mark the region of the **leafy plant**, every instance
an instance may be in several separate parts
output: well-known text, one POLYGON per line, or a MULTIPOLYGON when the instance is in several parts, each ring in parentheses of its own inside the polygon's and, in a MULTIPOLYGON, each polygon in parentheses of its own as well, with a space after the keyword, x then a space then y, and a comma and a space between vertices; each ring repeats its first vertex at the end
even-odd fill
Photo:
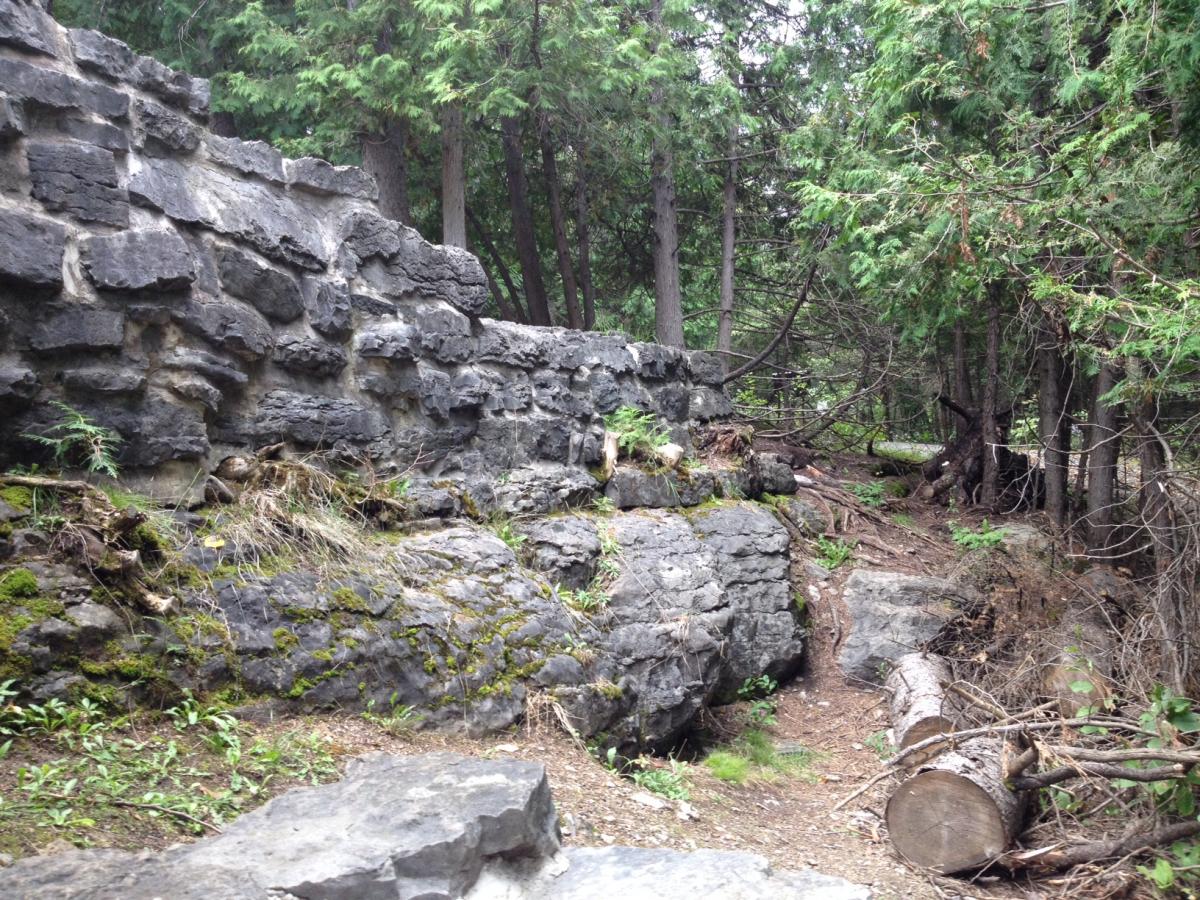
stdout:
POLYGON ((123 439, 114 431, 99 425, 77 410, 62 402, 54 401, 53 405, 63 414, 60 421, 48 427, 44 434, 25 433, 21 436, 51 449, 55 464, 61 466, 80 465, 90 473, 101 473, 115 478, 120 473, 114 457, 123 439))
POLYGON ((1005 528, 993 528, 985 518, 975 530, 967 526, 963 526, 954 521, 949 521, 948 526, 955 544, 968 550, 984 550, 993 548, 999 545, 1007 532, 1005 528))
POLYGON ((803 747, 797 747, 781 751, 766 733, 758 729, 749 729, 729 744, 713 751, 705 758, 704 764, 715 777, 728 783, 741 784, 751 780, 771 780, 780 776, 815 780, 816 776, 811 770, 819 755, 803 747))
POLYGON ((819 553, 818 562, 828 569, 835 569, 842 565, 852 558, 854 546, 840 539, 831 539, 819 534, 815 540, 819 553))
POLYGON ((555 585, 555 592, 562 603, 580 612, 589 614, 606 607, 610 598, 601 590, 587 589, 572 590, 555 585))
POLYGON ((389 711, 385 714, 376 713, 374 709, 376 704, 373 699, 368 701, 366 710, 361 713, 361 717, 365 720, 380 727, 393 736, 406 736, 416 729, 423 717, 413 706, 398 703, 398 692, 393 692, 389 699, 389 711))
POLYGON ((778 703, 771 695, 778 689, 778 682, 768 675, 764 674, 754 677, 748 677, 738 689, 738 697, 748 703, 747 713, 748 721, 753 728, 771 727, 777 724, 776 714, 778 703))
POLYGON ((633 765, 642 767, 631 773, 630 779, 640 787, 650 792, 669 799, 687 801, 690 797, 690 791, 686 779, 686 765, 674 759, 669 759, 667 768, 649 767, 649 761, 637 760, 633 765))
POLYGON ((847 489, 866 506, 873 508, 878 508, 884 505, 886 497, 884 484, 877 482, 869 482, 865 483, 851 483, 847 489))
POLYGON ((656 450, 669 442, 669 435, 659 424, 657 418, 651 413, 629 406, 623 406, 604 417, 606 429, 618 435, 618 447, 628 456, 642 455, 649 456, 656 450))
POLYGON ((896 749, 888 739, 886 730, 881 730, 873 733, 864 740, 864 744, 878 755, 882 759, 887 759, 895 754, 896 749))
POLYGON ((516 531, 511 521, 506 518, 497 518, 492 521, 491 526, 494 534, 515 552, 520 550, 521 546, 527 541, 527 536, 516 531))

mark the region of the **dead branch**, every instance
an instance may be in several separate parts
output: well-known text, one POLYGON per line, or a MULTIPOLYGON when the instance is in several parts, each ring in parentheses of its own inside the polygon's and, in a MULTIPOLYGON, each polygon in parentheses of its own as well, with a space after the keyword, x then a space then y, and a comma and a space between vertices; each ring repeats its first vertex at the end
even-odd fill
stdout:
POLYGON ((1122 766, 1103 763, 1082 763, 1072 766, 1064 766, 1027 776, 1014 777, 1009 780, 1015 790, 1029 790, 1043 788, 1069 780, 1091 776, 1106 778, 1119 778, 1142 783, 1167 780, 1180 777, 1186 773, 1186 767, 1180 764, 1144 769, 1134 769, 1122 766))
POLYGON ((1065 848, 1044 848, 1036 850, 1021 851, 1009 854, 1000 861, 1007 867, 1014 870, 1031 868, 1064 869, 1085 863, 1111 859, 1119 859, 1158 846, 1200 834, 1200 822, 1195 820, 1166 826, 1147 832, 1140 832, 1117 840, 1089 842, 1065 848))

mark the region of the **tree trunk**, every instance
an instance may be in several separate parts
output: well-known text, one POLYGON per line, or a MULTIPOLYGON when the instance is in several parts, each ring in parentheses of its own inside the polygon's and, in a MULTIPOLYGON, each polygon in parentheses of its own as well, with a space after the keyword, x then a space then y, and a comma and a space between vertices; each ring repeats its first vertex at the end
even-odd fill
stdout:
MULTIPOLYGON (((893 742, 899 751, 940 733, 955 731, 958 703, 948 699, 944 685, 953 680, 946 660, 938 656, 919 653, 909 653, 896 660, 885 682, 885 688, 890 694, 890 706, 894 737, 893 742)), ((920 764, 936 756, 945 749, 946 743, 937 743, 925 750, 915 752, 905 764, 909 767, 920 764)))
POLYGON ((1023 799, 1005 786, 1005 749, 1001 739, 977 738, 966 741, 921 766, 917 772, 898 786, 888 801, 885 813, 889 836, 899 853, 908 861, 944 875, 984 866, 1009 847, 1020 829, 1024 806, 1023 799))
POLYGON ((587 195, 586 160, 584 153, 580 149, 577 153, 578 159, 575 185, 576 205, 576 233, 578 248, 579 283, 583 298, 583 307, 584 329, 591 330, 595 325, 595 294, 590 265, 590 227, 587 195))
POLYGON ((375 178, 379 188, 379 211, 386 217, 408 225, 412 225, 412 219, 408 188, 408 168, 406 151, 408 128, 407 121, 402 119, 388 124, 382 133, 364 136, 361 141, 363 169, 375 178))
POLYGON ((561 190, 554 147, 552 142, 548 123, 545 115, 538 112, 538 132, 544 178, 547 185, 550 215, 555 242, 558 266, 563 288, 568 328, 581 329, 584 323, 579 304, 576 282, 571 259, 561 198, 561 190))
MULTIPOLYGON (((953 332, 954 390, 954 400, 962 408, 968 410, 974 408, 974 400, 968 363, 967 359, 965 326, 960 317, 955 322, 953 332)), ((959 433, 971 423, 960 415, 956 421, 959 433)))
POLYGON ((1116 470, 1121 441, 1117 429, 1118 407, 1104 402, 1100 399, 1116 385, 1119 375, 1116 364, 1104 362, 1095 381, 1091 420, 1091 444, 1088 465, 1088 480, 1086 514, 1088 534, 1088 552, 1097 555, 1101 561, 1112 565, 1116 561, 1107 558, 1112 544, 1116 470))
POLYGON ((982 505, 990 509, 996 506, 999 495, 999 465, 998 456, 1001 439, 997 413, 999 378, 1000 308, 1000 293, 1003 287, 994 282, 987 287, 987 301, 986 378, 982 403, 981 420, 983 447, 983 473, 980 498, 982 505))
MULTIPOLYGON (((1196 565, 1194 550, 1188 560, 1181 560, 1178 542, 1189 526, 1187 522, 1179 522, 1172 507, 1168 468, 1163 440, 1157 429, 1157 400, 1151 394, 1140 406, 1135 415, 1139 445, 1140 482, 1139 499, 1141 523, 1149 534, 1154 554, 1155 578, 1149 594, 1159 633, 1161 678, 1174 691, 1182 695, 1190 691, 1189 680, 1198 678, 1193 671, 1192 650, 1197 634, 1194 592, 1196 565)), ((1135 360, 1130 367, 1130 374, 1140 373, 1140 366, 1135 360)))
POLYGON ((514 321, 524 324, 528 324, 529 318, 520 301, 519 294, 507 266, 483 224, 469 207, 465 209, 469 220, 476 233, 479 242, 487 253, 492 264, 503 282, 508 293, 509 303, 514 315, 514 321))
POLYGON ((1066 403, 1064 377, 1066 365, 1054 331, 1046 328, 1041 334, 1042 345, 1039 349, 1039 436, 1042 447, 1045 493, 1045 514, 1053 526, 1061 527, 1066 523, 1069 465, 1069 444, 1064 444, 1064 437, 1069 442, 1069 423, 1065 429, 1066 403))
MULTIPOLYGON (((654 217, 654 256, 656 338, 661 345, 685 347, 678 257, 678 240, 673 153, 670 140, 671 120, 665 104, 665 92, 659 81, 651 91, 651 104, 655 113, 657 127, 653 139, 651 180, 654 217)), ((650 21, 661 39, 665 39, 662 27, 663 0, 652 0, 650 21)))
POLYGON ((728 159, 723 192, 721 263, 717 350, 726 373, 730 369, 734 308, 734 293, 735 229, 737 173, 736 145, 737 125, 730 125, 728 141, 728 159))
POLYGON ((514 238, 521 268, 525 296, 532 324, 546 326, 553 324, 541 270, 532 215, 528 198, 528 186, 523 159, 520 122, 516 117, 508 116, 501 120, 502 143, 507 177, 514 238))
POLYGON ((450 103, 443 106, 441 115, 442 159, 442 202, 443 244, 466 248, 466 228, 465 205, 466 192, 463 143, 464 139, 463 112, 460 104, 450 103))

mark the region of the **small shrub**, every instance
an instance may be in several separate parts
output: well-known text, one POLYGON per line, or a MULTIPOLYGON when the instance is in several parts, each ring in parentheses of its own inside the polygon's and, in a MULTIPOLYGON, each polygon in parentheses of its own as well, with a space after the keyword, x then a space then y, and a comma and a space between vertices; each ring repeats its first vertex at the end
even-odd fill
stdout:
MULTIPOLYGON (((673 759, 669 761, 669 768, 642 768, 632 773, 630 777, 638 786, 650 792, 669 799, 687 801, 691 796, 686 780, 686 766, 673 759)), ((639 762, 634 765, 644 765, 639 762)))
POLYGON ((849 491, 866 506, 873 508, 878 508, 883 506, 885 502, 885 485, 876 481, 866 483, 853 483, 848 486, 849 491))
POLYGON ((815 539, 820 555, 817 561, 826 568, 831 570, 839 567, 851 559, 853 555, 853 545, 847 543, 840 539, 830 539, 824 536, 819 536, 815 539))
POLYGON ((606 607, 610 599, 603 591, 590 589, 572 590, 556 586, 555 591, 561 602, 568 606, 581 612, 589 614, 606 607))
POLYGON ((994 548, 1002 542, 1007 530, 1003 528, 993 528, 985 518, 976 530, 966 526, 962 526, 954 521, 949 522, 948 526, 955 544, 967 550, 985 550, 994 548))
POLYGON ((52 403, 62 414, 60 421, 47 428, 44 434, 25 433, 21 436, 51 449, 55 465, 62 466, 80 465, 90 473, 100 473, 116 478, 119 472, 115 459, 115 454, 121 442, 121 438, 115 431, 98 425, 88 417, 66 404, 56 401, 52 403))
POLYGON ((492 522, 492 529, 496 536, 516 553, 527 540, 526 536, 516 531, 510 521, 501 517, 492 522))
POLYGON ((669 436, 652 413, 642 411, 630 406, 622 406, 605 417, 605 426, 608 431, 615 432, 618 436, 618 447, 628 456, 640 455, 649 456, 657 449, 670 442, 669 436))

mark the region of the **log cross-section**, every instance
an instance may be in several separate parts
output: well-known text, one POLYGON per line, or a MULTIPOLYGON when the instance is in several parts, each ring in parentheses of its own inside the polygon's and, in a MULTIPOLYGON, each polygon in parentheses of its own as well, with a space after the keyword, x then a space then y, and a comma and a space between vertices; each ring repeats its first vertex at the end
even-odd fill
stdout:
POLYGON ((1008 849, 1019 830, 1024 809, 1023 797, 1009 790, 1004 782, 1003 745, 1001 739, 984 737, 969 740, 925 763, 896 789, 887 803, 886 820, 891 841, 903 857, 915 864, 943 875, 984 866, 1008 849))

